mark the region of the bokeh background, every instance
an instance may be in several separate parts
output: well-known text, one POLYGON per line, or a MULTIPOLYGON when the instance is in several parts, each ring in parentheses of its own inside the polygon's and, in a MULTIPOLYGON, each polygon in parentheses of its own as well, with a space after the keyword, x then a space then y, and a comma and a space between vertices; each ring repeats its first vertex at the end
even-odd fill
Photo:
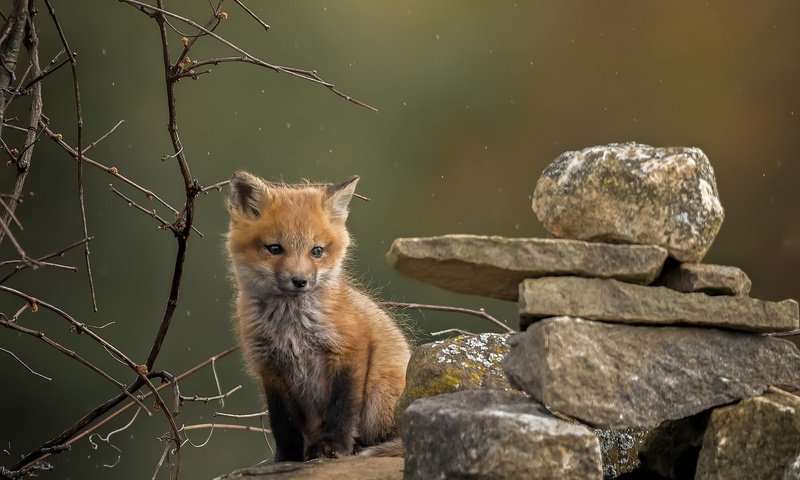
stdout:
MULTIPOLYGON (((226 179, 239 168, 273 179, 338 181, 359 173, 359 192, 372 201, 354 201, 349 224, 358 244, 353 253, 353 271, 385 299, 485 309, 513 326, 516 322, 514 304, 452 294, 408 280, 390 269, 383 257, 394 237, 456 233, 548 237, 530 209, 530 197, 541 170, 561 152, 599 144, 633 140, 658 146, 683 145, 702 147, 715 168, 726 219, 706 261, 741 266, 753 280, 752 296, 767 299, 800 298, 800 160, 800 3, 784 1, 502 2, 406 0, 392 3, 358 1, 248 2, 272 27, 267 33, 231 1, 226 7, 230 17, 216 31, 258 57, 274 63, 314 69, 345 92, 379 108, 378 114, 349 104, 319 86, 250 65, 224 64, 196 81, 185 79, 178 86, 179 129, 193 173, 205 186, 226 179)), ((128 6, 110 0, 53 1, 78 59, 87 139, 97 138, 122 118, 126 123, 89 154, 158 193, 174 205, 181 205, 182 187, 176 163, 161 158, 172 151, 168 138, 161 51, 155 22, 128 6)), ((7 284, 58 305, 88 324, 115 323, 99 332, 134 358, 143 362, 162 317, 176 246, 172 235, 107 191, 109 182, 139 202, 157 207, 107 174, 86 167, 86 204, 100 313, 91 313, 81 251, 69 253, 62 261, 82 267, 80 273, 51 270, 25 271, 7 284)), ((104 380, 35 340, 0 329, 0 343, 53 381, 32 376, 11 357, 0 351, 0 465, 9 465, 116 392, 104 380)), ((157 367, 177 374, 232 344, 230 287, 222 243, 227 224, 223 192, 198 198, 196 227, 205 235, 191 237, 180 304, 157 367)), ((74 162, 47 139, 38 143, 26 189, 30 195, 17 212, 26 229, 17 236, 31 255, 42 255, 81 238, 74 162)), ((117 460, 117 452, 103 443, 95 451, 86 439, 52 460, 56 470, 43 478, 149 478, 162 449, 156 438, 168 430, 161 416, 140 417, 134 426, 112 438, 123 454, 115 469, 102 467, 117 460)), ((207 478, 269 458, 264 438, 255 432, 217 431, 204 449, 185 449, 184 478, 207 478)), ((129 382, 131 375, 86 338, 72 334, 60 318, 44 311, 24 314, 21 324, 42 330, 129 382)), ((44 83, 45 115, 70 144, 76 142, 70 72, 65 67, 44 83)), ((252 413, 262 409, 260 397, 235 354, 217 363, 223 390, 244 385, 224 406, 228 413, 252 413)), ((477 318, 429 312, 409 312, 420 342, 430 338, 427 332, 454 327, 475 331, 497 331, 477 318)), ((38 19, 43 63, 61 48, 42 4, 38 19)), ((211 10, 206 0, 167 1, 168 8, 204 23, 211 10)), ((204 370, 181 384, 184 394, 215 395, 212 372, 204 370)), ((178 423, 205 423, 220 404, 187 404, 178 423)), ((203 38, 191 55, 194 60, 233 54, 212 40, 203 38)), ((10 295, 0 295, 0 313, 13 314, 23 303, 10 295)), ((128 413, 100 431, 105 434, 129 421, 128 413)), ((0 169, 4 190, 13 179, 13 168, 0 169)), ((3 260, 15 256, 7 240, 0 247, 3 260)), ((173 56, 178 52, 180 34, 172 33, 173 56)), ((208 431, 193 431, 191 437, 200 444, 208 431)))

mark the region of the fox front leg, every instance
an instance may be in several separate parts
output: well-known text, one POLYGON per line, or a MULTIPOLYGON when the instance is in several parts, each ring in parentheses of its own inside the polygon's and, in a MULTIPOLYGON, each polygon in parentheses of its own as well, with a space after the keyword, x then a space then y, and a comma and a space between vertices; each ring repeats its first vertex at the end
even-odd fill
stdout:
POLYGON ((306 460, 323 457, 330 458, 336 458, 351 455, 354 449, 353 426, 355 418, 354 391, 355 384, 353 376, 344 372, 338 372, 332 380, 331 397, 325 416, 325 426, 322 438, 312 444, 306 449, 305 456, 306 460))

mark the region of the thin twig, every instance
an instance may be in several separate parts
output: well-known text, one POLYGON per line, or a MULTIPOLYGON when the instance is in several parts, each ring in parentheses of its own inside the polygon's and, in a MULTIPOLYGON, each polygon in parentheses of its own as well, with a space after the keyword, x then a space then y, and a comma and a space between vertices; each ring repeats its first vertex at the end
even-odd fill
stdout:
MULTIPOLYGON (((42 262, 51 258, 57 257, 63 257, 64 254, 71 249, 81 245, 93 239, 93 237, 89 237, 74 243, 58 251, 46 255, 36 259, 37 262, 42 262)), ((15 266, 14 270, 0 280, 0 285, 6 281, 14 275, 19 272, 30 266, 23 263, 15 266)))
POLYGON ((238 5, 248 14, 262 26, 265 30, 269 30, 270 26, 267 24, 260 18, 250 9, 245 5, 243 4, 241 0, 233 0, 238 5))
MULTIPOLYGON (((34 268, 38 267, 38 263, 33 259, 29 258, 18 242, 5 221, 0 221, 0 230, 5 233, 5 235, 13 245, 17 252, 20 257, 20 261, 26 265, 34 268)), ((9 211, 8 213, 9 217, 14 212, 9 211)))
POLYGON ((170 412, 155 387, 146 375, 146 366, 139 365, 132 361, 129 357, 91 330, 86 327, 86 325, 76 320, 66 312, 55 306, 32 296, 9 287, 0 285, 0 290, 17 296, 26 300, 32 304, 43 307, 55 313, 69 322, 74 329, 76 333, 85 334, 103 346, 106 350, 111 352, 115 357, 125 362, 126 365, 134 371, 142 382, 154 393, 157 403, 162 410, 168 421, 172 430, 176 437, 176 444, 178 444, 178 430, 174 417, 170 412))
POLYGON ((221 191, 223 187, 229 184, 231 180, 227 180, 225 181, 217 182, 217 183, 204 187, 200 190, 200 193, 207 194, 212 190, 221 191))
MULTIPOLYGON (((78 271, 77 267, 55 263, 49 262, 37 261, 38 266, 49 267, 73 271, 78 271)), ((9 260, 0 262, 0 267, 8 265, 18 265, 25 264, 25 262, 21 260, 9 260)))
MULTIPOLYGON (((86 215, 84 192, 83 167, 83 131, 84 123, 82 113, 82 109, 80 87, 78 79, 77 62, 74 54, 71 50, 67 39, 63 29, 49 0, 44 1, 58 33, 61 42, 68 57, 72 74, 77 127, 77 178, 79 203, 84 237, 89 237, 86 215)), ((88 241, 84 246, 85 261, 86 265, 88 282, 93 310, 97 313, 98 309, 90 258, 90 252, 88 241)))
POLYGON ((183 426, 181 431, 186 431, 211 428, 212 429, 222 429, 241 430, 267 433, 271 434, 272 430, 259 427, 245 425, 231 424, 221 424, 208 423, 204 424, 198 424, 183 426))
POLYGON ((107 132, 97 139, 89 144, 83 151, 84 154, 94 147, 99 143, 109 136, 114 133, 114 132, 121 124, 125 122, 125 120, 121 119, 107 132))
POLYGON ((250 54, 241 48, 190 19, 181 16, 158 7, 134 0, 118 0, 124 3, 137 7, 141 10, 152 14, 156 13, 173 18, 192 26, 212 37, 242 55, 242 62, 251 63, 270 69, 278 73, 285 73, 315 83, 322 85, 341 98, 349 102, 376 112, 379 110, 336 89, 334 85, 324 80, 314 71, 271 64, 260 59, 250 54))
POLYGON ((226 393, 213 396, 203 397, 195 395, 191 396, 180 395, 180 401, 183 402, 189 401, 207 403, 211 401, 220 400, 227 398, 237 391, 241 389, 243 385, 239 385, 226 393))
POLYGON ((39 339, 69 357, 75 360, 89 368, 122 390, 135 403, 146 410, 148 415, 152 415, 142 403, 132 395, 126 392, 126 387, 122 383, 118 381, 101 369, 78 354, 46 336, 43 332, 24 327, 14 322, 0 318, 0 325, 10 329, 39 339))
POLYGON ((475 335, 474 333, 463 330, 456 328, 449 328, 451 329, 440 330, 442 331, 431 332, 430 335, 434 337, 441 336, 446 334, 455 333, 462 335, 468 336, 475 335))
POLYGON ((8 214, 20 230, 24 230, 23 226, 19 220, 16 216, 14 212, 6 203, 1 197, 0 199, 0 204, 3 208, 8 214))
POLYGON ((389 301, 385 302, 382 302, 382 306, 389 308, 411 309, 441 311, 461 313, 477 316, 485 319, 505 330, 507 332, 512 333, 516 332, 514 330, 492 316, 485 312, 483 308, 476 310, 458 307, 421 304, 416 303, 394 302, 389 301))
MULTIPOLYGON (((143 187, 121 174, 117 167, 109 167, 101 163, 84 156, 83 161, 118 178, 128 185, 141 192, 149 200, 154 199, 177 216, 180 212, 165 201, 151 190, 143 187)), ((70 154, 73 158, 77 158, 77 151, 74 149, 62 139, 62 135, 55 132, 48 126, 45 125, 44 133, 70 154)))
POLYGON ((132 426, 142 409, 138 408, 135 412, 129 422, 125 425, 108 433, 105 437, 97 433, 89 436, 89 441, 93 450, 98 450, 98 445, 91 439, 95 434, 99 440, 104 442, 117 451, 118 457, 114 464, 103 464, 104 467, 109 468, 113 468, 120 462, 123 451, 110 442, 110 438, 115 434, 123 432, 132 426))
MULTIPOLYGON (((18 471, 26 470, 48 458, 52 453, 46 452, 51 445, 72 445, 83 438, 93 433, 119 415, 136 405, 134 402, 127 403, 117 410, 90 426, 93 422, 127 398, 125 394, 120 394, 98 406, 65 431, 24 456, 12 469, 18 471)), ((218 360, 225 357, 238 350, 239 346, 234 345, 201 362, 175 377, 176 383, 200 370, 212 362, 212 358, 218 360)), ((139 389, 143 383, 139 380, 127 388, 127 392, 132 393, 139 389)), ((152 395, 152 392, 147 392, 138 398, 143 401, 152 395)), ((161 391, 170 384, 164 384, 156 387, 156 392, 161 391)))
POLYGON ((212 359, 211 366, 214 379, 217 390, 219 397, 220 404, 220 408, 224 408, 226 396, 223 396, 219 379, 216 368, 216 359, 212 359))
POLYGON ((109 183, 109 190, 113 193, 120 197, 127 202, 128 206, 132 207, 144 213, 158 221, 160 224, 160 228, 165 229, 171 229, 175 227, 165 220, 156 213, 155 209, 149 210, 138 204, 134 201, 120 192, 109 183))
MULTIPOLYGON (((35 371, 22 360, 14 353, 4 348, 0 347, 0 351, 2 351, 12 356, 13 357, 32 374, 33 374, 49 381, 52 381, 52 378, 44 375, 35 371)), ((0 320, 1 323, 5 320, 0 320)))
POLYGON ((171 448, 169 443, 167 443, 158 462, 156 466, 155 472, 151 478, 151 480, 155 480, 157 477, 159 472, 162 467, 169 452, 171 448))
POLYGON ((270 413, 266 410, 260 412, 248 414, 233 414, 222 412, 214 412, 214 417, 221 417, 242 419, 262 417, 270 413))

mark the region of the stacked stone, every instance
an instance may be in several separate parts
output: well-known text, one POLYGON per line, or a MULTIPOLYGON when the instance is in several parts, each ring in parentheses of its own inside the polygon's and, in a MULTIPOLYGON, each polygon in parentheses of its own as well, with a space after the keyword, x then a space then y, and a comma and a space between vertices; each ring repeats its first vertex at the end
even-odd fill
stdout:
MULTIPOLYGON (((509 339, 511 347, 503 366, 510 381, 551 410, 601 429, 638 429, 641 432, 671 421, 681 421, 713 408, 748 399, 705 415, 696 478, 730 478, 725 472, 736 472, 739 478, 766 478, 764 464, 776 478, 796 478, 800 472, 800 399, 787 393, 761 395, 774 385, 800 386, 800 353, 792 342, 761 334, 796 330, 800 327, 797 301, 785 300, 778 303, 749 298, 750 280, 739 268, 701 263, 724 220, 712 167, 700 149, 616 144, 565 153, 546 168, 533 192, 533 211, 556 239, 512 239, 454 234, 436 238, 397 239, 386 256, 403 273, 455 292, 519 301, 521 331, 509 339), (732 416, 746 421, 761 417, 765 433, 756 436, 758 450, 747 440, 760 425, 730 429, 732 416)), ((591 441, 575 441, 577 424, 559 430, 562 421, 517 407, 517 400, 501 396, 481 408, 474 400, 457 399, 451 415, 467 415, 488 430, 487 418, 518 433, 533 430, 559 432, 574 440, 557 442, 556 457, 590 459, 571 463, 561 474, 532 477, 523 462, 510 475, 490 478, 512 478, 525 472, 529 479, 549 476, 600 478, 599 451, 591 441)), ((445 428, 447 415, 431 413, 442 405, 414 402, 406 412, 406 473, 424 464, 414 461, 430 456, 430 446, 416 445, 408 429, 425 422, 428 428, 445 428)), ((482 475, 477 465, 486 452, 476 453, 471 469, 426 471, 424 475, 482 475)), ((673 465, 647 471, 669 478, 687 474, 673 465)), ((492 459, 481 468, 498 471, 492 459)), ((606 478, 623 472, 605 471, 606 478)))

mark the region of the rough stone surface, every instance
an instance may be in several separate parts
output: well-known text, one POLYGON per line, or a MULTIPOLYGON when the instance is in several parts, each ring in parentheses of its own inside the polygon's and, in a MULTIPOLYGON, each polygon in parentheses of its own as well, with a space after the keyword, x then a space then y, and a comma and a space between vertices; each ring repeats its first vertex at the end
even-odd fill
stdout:
POLYGON ((797 385, 800 380, 800 351, 790 342, 776 338, 708 328, 635 326, 603 323, 568 317, 544 319, 530 326, 527 331, 510 337, 511 350, 504 361, 504 370, 512 382, 552 409, 596 427, 617 429, 653 427, 665 421, 693 415, 709 408, 763 393, 769 385, 797 385))
POLYGON ((698 148, 678 147, 658 148, 636 143, 625 143, 591 147, 583 150, 564 153, 546 168, 537 183, 533 196, 533 209, 540 221, 556 237, 616 243, 652 244, 665 246, 673 258, 685 262, 699 262, 710 247, 723 221, 724 213, 719 200, 714 173, 706 155, 698 148))
POLYGON ((630 282, 647 284, 654 280, 661 270, 667 255, 666 250, 660 247, 644 245, 619 245, 569 240, 466 235, 446 235, 441 237, 396 239, 387 254, 388 261, 397 270, 416 279, 455 292, 516 301, 518 297, 518 285, 523 279, 545 276, 571 275, 601 278, 614 278, 630 282))
POLYGON ((509 390, 513 389, 502 371, 502 361, 509 350, 507 335, 488 333, 477 335, 465 335, 421 345, 413 352, 407 368, 406 379, 406 386, 396 405, 395 412, 396 423, 400 425, 403 421, 403 412, 415 399, 464 390, 482 388, 509 390))
POLYGON ((305 463, 293 462, 272 463, 240 470, 216 478, 216 480, 327 480, 333 479, 342 480, 399 480, 403 478, 403 459, 399 457, 364 457, 352 456, 341 459, 321 461, 317 460, 305 463))
POLYGON ((746 399, 735 405, 713 410, 704 438, 697 466, 696 478, 705 480, 718 479, 797 479, 800 472, 795 464, 800 455, 800 398, 787 393, 768 393, 762 396, 746 399))
POLYGON ((544 479, 565 478, 602 479, 600 446, 597 438, 588 428, 555 418, 542 405, 531 401, 524 394, 482 389, 466 391, 420 399, 411 404, 406 411, 401 433, 405 446, 405 478, 425 480, 441 478, 498 479, 544 479))
POLYGON ((749 294, 752 282, 745 272, 736 267, 710 264, 691 264, 672 262, 668 262, 658 279, 654 283, 674 290, 686 293, 699 292, 711 295, 724 295, 745 296, 749 294))
POLYGON ((612 280, 590 279, 575 277, 549 277, 525 280, 520 286, 520 322, 523 329, 535 319, 565 315, 616 323, 669 325, 680 324, 717 327, 754 332, 776 332, 797 330, 800 326, 800 314, 797 301, 791 300, 772 302, 743 297, 723 296, 711 296, 700 293, 681 293, 664 287, 642 286, 612 280))
POLYGON ((600 442, 603 466, 603 474, 605 479, 613 479, 636 470, 640 465, 638 454, 640 448, 647 436, 649 430, 643 429, 631 429, 615 430, 593 429, 600 442))

